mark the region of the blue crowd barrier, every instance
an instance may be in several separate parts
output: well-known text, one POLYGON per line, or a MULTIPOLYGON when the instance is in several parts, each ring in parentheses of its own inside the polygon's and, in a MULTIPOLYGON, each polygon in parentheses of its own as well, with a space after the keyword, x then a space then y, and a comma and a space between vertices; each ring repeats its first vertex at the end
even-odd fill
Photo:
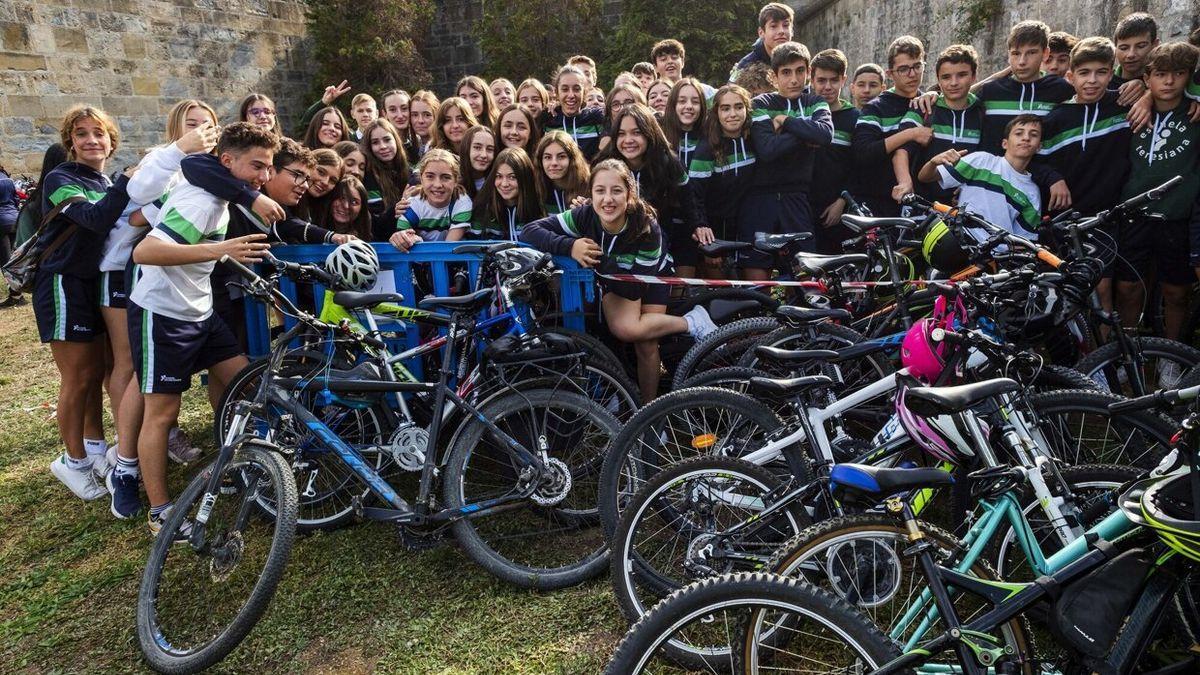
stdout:
MULTIPOLYGON (((450 294, 451 264, 466 265, 473 283, 479 271, 480 258, 474 255, 456 254, 452 250, 465 242, 421 242, 407 252, 401 252, 388 243, 371 243, 380 260, 381 276, 390 272, 393 276, 396 291, 404 297, 406 305, 415 306, 417 301, 414 285, 413 264, 428 265, 433 284, 433 294, 441 296, 450 294)), ((584 330, 585 304, 595 300, 594 276, 590 270, 582 268, 572 258, 555 256, 555 263, 562 271, 559 297, 563 326, 580 331, 584 330)), ((259 356, 269 352, 270 336, 266 307, 261 303, 248 300, 245 306, 248 348, 250 356, 259 356)), ((274 248, 271 254, 282 260, 299 263, 323 263, 334 245, 289 245, 274 248)), ((411 322, 403 325, 408 348, 419 345, 419 327, 411 322)), ((297 286, 291 279, 284 277, 280 283, 280 290, 292 300, 297 299, 297 286)), ((324 288, 314 284, 315 307, 319 313, 324 300, 324 288)), ((289 327, 294 320, 285 317, 285 326, 289 327)))

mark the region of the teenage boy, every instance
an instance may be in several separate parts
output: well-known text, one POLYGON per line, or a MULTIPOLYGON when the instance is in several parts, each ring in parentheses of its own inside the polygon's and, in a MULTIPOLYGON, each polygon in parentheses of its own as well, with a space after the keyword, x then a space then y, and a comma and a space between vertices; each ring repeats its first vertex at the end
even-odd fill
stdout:
POLYGON ((908 111, 910 102, 919 94, 924 72, 924 47, 920 40, 911 36, 902 36, 892 42, 888 49, 888 75, 894 85, 863 106, 852 135, 852 143, 859 180, 859 197, 877 217, 900 216, 900 206, 893 196, 896 187, 912 190, 909 166, 897 164, 896 151, 910 142, 924 147, 931 141, 933 133, 929 127, 918 126, 900 130, 900 122, 908 111))
POLYGON ((848 188, 853 195, 853 154, 851 148, 851 137, 860 112, 841 96, 847 77, 848 62, 843 52, 836 49, 827 49, 814 56, 811 65, 811 91, 825 100, 830 110, 834 130, 831 145, 817 149, 815 162, 821 169, 814 172, 809 194, 809 208, 813 218, 818 224, 817 249, 823 253, 841 253, 841 242, 850 237, 840 220, 846 205, 840 194, 848 188))
MULTIPOLYGON (((759 233, 812 232, 812 215, 809 210, 808 197, 816 154, 813 147, 829 146, 833 137, 833 126, 828 104, 818 95, 804 92, 808 83, 810 56, 807 46, 794 42, 784 42, 771 52, 771 65, 777 91, 757 96, 752 101, 751 139, 757 156, 755 178, 742 204, 739 217, 739 237, 741 241, 753 242, 759 233)), ((756 280, 767 279, 774 264, 770 256, 754 252, 742 259, 744 278, 756 280)), ((815 243, 808 241, 811 250, 815 243)))
POLYGON ((1003 156, 977 150, 966 154, 950 149, 934 157, 921 168, 917 178, 923 182, 938 181, 943 189, 960 188, 959 205, 967 210, 978 214, 989 222, 1022 236, 1033 236, 1040 222, 1041 208, 1040 192, 1027 168, 1040 149, 1042 117, 1027 113, 1010 118, 1002 142, 1003 156))
POLYGON ((850 84, 852 100, 856 108, 861 108, 875 98, 883 91, 884 79, 884 69, 877 64, 871 63, 859 65, 855 70, 850 84))
MULTIPOLYGON (((144 400, 143 424, 138 439, 138 460, 120 458, 119 462, 138 463, 151 508, 148 519, 151 531, 157 534, 172 507, 166 485, 167 436, 178 415, 182 393, 189 388, 192 375, 207 368, 213 393, 218 399, 226 385, 247 363, 229 329, 214 312, 210 276, 216 261, 225 255, 244 263, 258 262, 268 246, 265 233, 227 239, 228 203, 185 181, 171 191, 150 233, 134 248, 133 259, 143 275, 128 299, 128 315, 133 359, 144 400)), ((220 165, 235 178, 250 183, 256 190, 268 181, 278 141, 273 134, 248 123, 235 123, 225 128, 215 150, 220 165)), ((133 501, 129 514, 137 512, 137 479, 116 484, 122 495, 114 494, 114 511, 124 502, 133 501)), ((175 536, 186 537, 190 528, 184 527, 175 536)))
MULTIPOLYGON (((686 58, 685 49, 682 43, 674 39, 665 39, 654 44, 651 50, 650 58, 655 67, 657 77, 673 85, 684 76, 685 58, 686 58)), ((715 89, 704 83, 700 83, 705 99, 710 102, 715 93, 715 89)))
POLYGON ((1043 64, 1043 71, 1051 75, 1065 76, 1069 66, 1070 54, 1075 45, 1079 42, 1079 38, 1063 31, 1050 32, 1048 43, 1049 53, 1043 64))
POLYGON ((368 94, 364 93, 359 93, 352 98, 351 105, 351 114, 357 125, 354 135, 357 140, 362 140, 363 129, 369 124, 378 118, 377 104, 374 98, 368 94))
POLYGON ((654 65, 651 62, 637 62, 632 68, 630 72, 635 76, 640 87, 645 94, 655 79, 656 74, 654 65))
POLYGON ((598 85, 596 73, 596 63, 591 57, 584 55, 574 55, 568 59, 567 63, 574 66, 582 71, 584 75, 588 78, 590 85, 585 88, 585 92, 598 85))
POLYGON ((1075 95, 1072 86, 1062 77, 1043 73, 1042 66, 1049 54, 1049 28, 1041 21, 1022 21, 1011 28, 1007 41, 1009 74, 986 83, 977 89, 977 96, 985 111, 981 134, 981 149, 994 154, 1003 154, 1003 146, 1009 121, 1016 115, 1031 114, 1041 117, 1047 114, 1057 105, 1075 95))
POLYGON ((1184 180, 1153 205, 1153 210, 1165 220, 1142 219, 1122 226, 1118 250, 1129 263, 1116 270, 1118 306, 1124 326, 1136 326, 1142 310, 1143 282, 1149 270, 1155 269, 1164 303, 1164 337, 1177 339, 1188 308, 1189 289, 1196 280, 1189 263, 1189 221, 1193 204, 1200 189, 1200 125, 1188 118, 1190 103, 1183 93, 1197 64, 1197 49, 1182 41, 1156 46, 1147 59, 1144 74, 1152 101, 1151 123, 1132 137, 1129 156, 1130 173, 1120 197, 1125 199, 1154 187, 1175 176, 1182 176, 1184 180))
POLYGON ((1131 81, 1142 81, 1150 52, 1159 45, 1157 23, 1153 17, 1143 12, 1135 12, 1124 17, 1117 23, 1113 39, 1116 49, 1116 58, 1118 63, 1110 84, 1111 89, 1119 89, 1131 81))
POLYGON ((736 84, 740 71, 755 63, 761 63, 770 67, 773 50, 779 45, 792 40, 793 34, 794 11, 789 5, 773 2, 761 7, 758 17, 757 39, 751 51, 738 61, 731 70, 728 81, 736 84))
MULTIPOLYGON (((953 148, 963 155, 978 148, 983 115, 976 96, 970 92, 977 78, 978 56, 972 45, 952 45, 939 54, 935 64, 935 71, 939 93, 928 116, 914 109, 908 111, 900 123, 901 130, 923 126, 931 128, 934 136, 924 148, 914 140, 896 151, 898 171, 914 166, 918 169, 935 156, 953 148)), ((917 192, 926 198, 949 204, 954 193, 932 183, 923 183, 916 186, 917 192)), ((911 176, 898 182, 892 196, 898 200, 914 188, 911 176)))

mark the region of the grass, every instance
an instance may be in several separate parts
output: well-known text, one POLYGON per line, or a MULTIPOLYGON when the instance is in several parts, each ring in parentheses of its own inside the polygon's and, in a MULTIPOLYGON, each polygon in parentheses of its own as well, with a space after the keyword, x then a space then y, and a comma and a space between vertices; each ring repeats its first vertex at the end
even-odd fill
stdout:
MULTIPOLYGON (((219 672, 290 673, 576 673, 600 671, 625 628, 605 579, 556 593, 537 593, 514 588, 492 578, 448 545, 428 552, 408 553, 400 547, 390 526, 364 524, 299 539, 271 608, 244 643, 215 670, 219 672)), ((58 379, 47 348, 39 344, 29 305, 0 312, 0 576, 0 672, 144 672, 134 630, 135 603, 150 536, 144 521, 122 522, 111 517, 106 499, 83 504, 54 479, 47 467, 61 449, 52 413, 58 379)), ((181 424, 192 440, 211 447, 211 408, 197 386, 185 396, 181 424)), ((172 490, 180 491, 197 466, 171 468, 172 490)))

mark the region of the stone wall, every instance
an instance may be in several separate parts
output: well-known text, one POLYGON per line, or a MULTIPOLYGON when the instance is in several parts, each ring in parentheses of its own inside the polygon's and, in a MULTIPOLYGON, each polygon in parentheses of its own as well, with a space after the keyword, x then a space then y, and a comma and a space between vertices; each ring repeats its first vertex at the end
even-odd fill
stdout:
POLYGON ((139 151, 163 141, 166 111, 181 98, 200 98, 215 106, 223 123, 233 121, 242 96, 256 90, 275 99, 285 127, 306 108, 311 75, 304 25, 304 2, 295 0, 0 0, 0 162, 12 171, 37 176, 45 146, 57 139, 57 127, 64 112, 76 102, 101 106, 119 119, 123 139, 114 166, 133 163, 139 151))
MULTIPOLYGON (((971 39, 984 61, 982 70, 989 73, 1006 66, 1006 37, 1011 25, 1023 19, 1043 20, 1054 30, 1064 30, 1078 36, 1111 35, 1118 18, 1134 11, 1147 11, 1158 19, 1161 40, 1185 40, 1189 32, 1200 23, 1200 0, 1145 0, 1129 2, 1114 0, 1057 0, 1053 2, 1029 0, 1004 0, 994 3, 984 0, 903 0, 891 2, 872 0, 834 0, 830 1, 790 2, 797 10, 796 38, 814 50, 836 47, 845 52, 852 67, 871 61, 886 66, 886 49, 892 39, 905 33, 917 36, 925 43, 931 65, 938 52, 956 41, 962 19, 955 11, 972 5, 982 7, 994 4, 1000 8, 971 39)), ((932 75, 926 74, 926 83, 930 82, 932 75)))

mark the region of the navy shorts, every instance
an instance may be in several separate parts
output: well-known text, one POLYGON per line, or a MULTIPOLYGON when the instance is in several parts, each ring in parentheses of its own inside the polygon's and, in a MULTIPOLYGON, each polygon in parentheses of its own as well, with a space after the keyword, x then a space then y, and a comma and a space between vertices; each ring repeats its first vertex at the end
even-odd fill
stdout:
POLYGON ((50 272, 38 271, 34 279, 33 298, 34 312, 41 342, 46 343, 55 341, 91 343, 97 336, 105 333, 105 326, 99 310, 99 284, 97 278, 87 279, 50 272))
POLYGON ((635 282, 601 281, 601 289, 603 293, 613 293, 625 299, 632 301, 640 300, 643 305, 667 305, 671 286, 664 284, 646 284, 635 282))
POLYGON ((677 265, 694 266, 698 265, 700 256, 697 242, 693 238, 694 230, 690 230, 681 222, 672 222, 668 228, 666 233, 668 237, 669 251, 675 264, 677 265))
MULTIPOLYGON (((784 193, 751 194, 744 197, 741 205, 738 226, 738 241, 754 242, 759 233, 769 234, 807 232, 813 231, 811 214, 807 195, 801 192, 784 193)), ((773 256, 752 249, 738 254, 738 267, 771 270, 777 265, 773 256)), ((811 239, 801 243, 802 250, 815 251, 815 242, 811 239)))
POLYGON ((1116 279, 1122 281, 1148 281, 1151 274, 1160 282, 1176 285, 1189 286, 1197 281, 1189 258, 1190 246, 1189 219, 1170 220, 1163 222, 1147 221, 1139 218, 1123 222, 1120 227, 1118 250, 1122 259, 1117 262, 1115 272, 1116 279))
POLYGON ((123 309, 127 307, 126 278, 125 270, 117 271, 101 271, 99 279, 99 301, 101 307, 119 308, 123 309))
POLYGON ((190 387, 192 375, 224 361, 243 354, 233 334, 216 313, 201 321, 183 321, 145 310, 133 302, 128 302, 127 315, 132 357, 142 393, 182 393, 190 387))

